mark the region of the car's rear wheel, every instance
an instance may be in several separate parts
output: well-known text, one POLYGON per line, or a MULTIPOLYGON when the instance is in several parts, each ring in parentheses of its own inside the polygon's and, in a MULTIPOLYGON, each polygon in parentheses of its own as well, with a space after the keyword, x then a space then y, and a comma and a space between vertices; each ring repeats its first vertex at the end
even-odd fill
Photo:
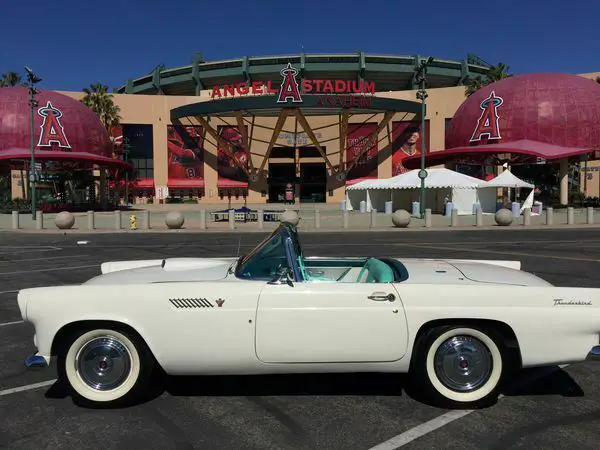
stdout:
POLYGON ((501 335, 489 328, 470 326, 449 325, 432 328, 421 335, 416 344, 411 371, 411 378, 419 387, 420 392, 425 394, 441 406, 470 408, 484 406, 496 401, 509 363, 501 335))
POLYGON ((58 355, 58 363, 59 377, 68 383, 74 402, 83 406, 123 406, 135 400, 136 396, 144 389, 154 368, 154 359, 144 342, 135 334, 127 331, 108 329, 93 329, 74 333, 67 339, 58 355))

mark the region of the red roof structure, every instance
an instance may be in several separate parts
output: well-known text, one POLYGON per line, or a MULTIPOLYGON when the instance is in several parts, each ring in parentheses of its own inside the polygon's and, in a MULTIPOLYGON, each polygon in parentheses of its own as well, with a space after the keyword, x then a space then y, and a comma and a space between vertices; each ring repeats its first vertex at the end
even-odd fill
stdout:
MULTIPOLYGON (((38 103, 34 110, 34 140, 36 161, 66 161, 82 163, 86 166, 97 165, 130 168, 130 164, 112 157, 112 144, 108 133, 96 114, 82 103, 68 96, 51 91, 41 91, 35 96, 38 103)), ((0 160, 27 160, 31 159, 29 91, 27 87, 0 87, 0 160)))
MULTIPOLYGON (((576 75, 557 73, 538 73, 512 76, 483 87, 465 100, 455 114, 446 133, 446 149, 426 154, 426 165, 430 166, 452 162, 493 165, 502 163, 521 164, 534 162, 539 158, 553 160, 593 153, 590 159, 598 159, 600 155, 600 85, 592 80, 576 75)), ((404 162, 405 167, 412 169, 420 167, 420 156, 408 157, 404 162)))

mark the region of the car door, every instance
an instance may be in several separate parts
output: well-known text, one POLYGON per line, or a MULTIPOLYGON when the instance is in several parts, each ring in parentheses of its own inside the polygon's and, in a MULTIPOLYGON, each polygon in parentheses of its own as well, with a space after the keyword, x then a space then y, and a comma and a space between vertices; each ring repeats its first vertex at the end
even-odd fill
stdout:
POLYGON ((340 362, 386 362, 398 360, 406 354, 408 336, 405 312, 397 291, 391 283, 360 283, 294 282, 290 284, 266 284, 260 294, 256 320, 256 351, 258 359, 267 363, 317 363, 340 362))

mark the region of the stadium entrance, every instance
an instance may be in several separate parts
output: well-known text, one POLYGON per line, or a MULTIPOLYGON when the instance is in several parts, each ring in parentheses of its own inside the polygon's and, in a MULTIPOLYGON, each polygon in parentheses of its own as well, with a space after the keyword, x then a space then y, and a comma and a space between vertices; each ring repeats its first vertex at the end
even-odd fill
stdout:
POLYGON ((315 162, 317 163, 300 163, 300 188, 299 197, 301 202, 308 203, 322 203, 326 201, 325 193, 326 191, 327 178, 326 165, 325 163, 315 162))
MULTIPOLYGON (((363 177, 377 177, 378 152, 380 148, 389 147, 398 126, 392 121, 397 114, 400 120, 421 112, 421 104, 412 101, 378 97, 370 94, 317 94, 300 92, 300 97, 289 98, 285 89, 278 96, 269 94, 235 97, 184 105, 171 110, 170 118, 175 127, 182 125, 184 120, 198 129, 203 141, 210 149, 204 162, 200 157, 198 164, 203 167, 205 161, 217 174, 216 184, 219 199, 242 197, 244 202, 256 203, 266 201, 270 203, 297 202, 325 203, 335 199, 347 184, 363 177), (375 167, 365 164, 365 160, 373 161, 375 167), (388 139, 381 137, 387 131, 388 139)), ((281 86, 297 86, 291 82, 281 86)))
POLYGON ((280 203, 286 201, 286 191, 290 184, 293 190, 294 199, 299 199, 300 202, 325 202, 326 198, 325 194, 327 186, 327 175, 326 164, 317 149, 311 146, 304 146, 299 148, 289 147, 274 147, 269 158, 268 173, 268 203, 280 203))

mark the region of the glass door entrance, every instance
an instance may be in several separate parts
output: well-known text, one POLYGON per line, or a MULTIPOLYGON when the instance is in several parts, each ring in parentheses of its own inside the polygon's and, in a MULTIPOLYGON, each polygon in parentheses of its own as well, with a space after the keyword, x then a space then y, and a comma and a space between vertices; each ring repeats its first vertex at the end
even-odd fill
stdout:
POLYGON ((268 203, 283 203, 285 199, 285 189, 287 184, 290 183, 295 187, 296 178, 295 165, 292 163, 269 163, 268 194, 268 203))
POLYGON ((317 203, 324 203, 326 200, 326 191, 327 175, 325 163, 300 163, 300 201, 306 203, 310 202, 317 203))

